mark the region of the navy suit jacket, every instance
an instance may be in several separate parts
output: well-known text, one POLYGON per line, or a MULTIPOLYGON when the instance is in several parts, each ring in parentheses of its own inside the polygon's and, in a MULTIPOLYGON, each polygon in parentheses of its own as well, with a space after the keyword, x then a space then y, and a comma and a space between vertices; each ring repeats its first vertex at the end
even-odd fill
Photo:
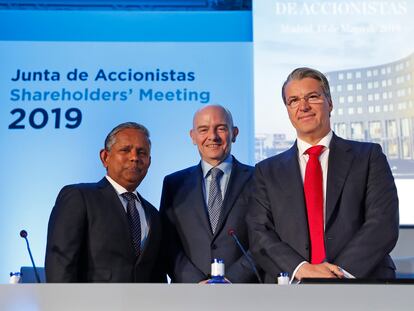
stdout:
MULTIPOLYGON (((393 177, 385 156, 378 144, 357 142, 341 139, 334 134, 330 144, 328 165, 326 200, 325 239, 327 261, 340 266, 358 278, 395 278, 395 267, 389 255, 397 242, 399 226, 398 199, 393 177)), ((256 167, 254 179, 254 190, 251 200, 251 207, 247 218, 251 251, 256 261, 266 272, 266 282, 274 282, 279 272, 287 272, 291 275, 300 262, 310 260, 310 245, 303 185, 298 159, 298 152, 296 142, 293 147, 285 152, 260 162, 256 167)))
POLYGON ((125 210, 115 190, 105 177, 97 183, 81 184, 65 186, 59 193, 49 221, 45 264, 46 282, 166 282, 166 274, 162 267, 160 253, 162 235, 161 228, 161 223, 158 212, 151 204, 140 196, 149 227, 149 233, 141 254, 138 258, 135 256, 128 222, 125 210))
POLYGON ((233 167, 223 202, 223 207, 215 234, 212 233, 203 192, 203 177, 201 164, 177 172, 165 177, 163 187, 160 211, 164 227, 164 249, 166 253, 168 273, 173 282, 195 283, 207 279, 211 271, 211 259, 220 258, 225 261, 226 276, 232 282, 255 282, 256 278, 248 263, 236 245, 234 240, 228 234, 228 229, 234 229, 244 247, 248 248, 247 228, 245 222, 245 217, 248 208, 246 192, 249 191, 250 183, 253 173, 253 167, 242 164, 233 158, 233 167))

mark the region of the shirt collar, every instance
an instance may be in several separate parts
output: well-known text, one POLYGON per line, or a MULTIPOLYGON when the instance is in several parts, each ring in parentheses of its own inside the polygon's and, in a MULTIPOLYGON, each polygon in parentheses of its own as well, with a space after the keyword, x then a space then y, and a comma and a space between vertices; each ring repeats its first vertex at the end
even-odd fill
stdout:
MULTIPOLYGON (((119 184, 112 179, 112 178, 107 175, 106 178, 113 187, 119 196, 120 196, 124 193, 129 191, 127 190, 119 184)), ((134 193, 137 197, 138 202, 140 202, 140 200, 137 192, 135 188, 135 190, 131 192, 134 193)))
MULTIPOLYGON (((216 167, 222 170, 225 175, 226 175, 230 174, 232 167, 233 162, 233 158, 231 154, 229 154, 229 156, 222 162, 218 165, 216 167)), ((203 160, 201 160, 201 165, 203 173, 203 177, 206 178, 208 173, 214 166, 203 160)))
MULTIPOLYGON (((297 138, 297 142, 298 152, 299 155, 303 155, 306 151, 308 148, 312 147, 312 145, 304 141, 299 138, 297 138)), ((322 145, 326 147, 326 149, 329 149, 330 142, 333 136, 333 134, 332 130, 318 142, 317 145, 322 145)))

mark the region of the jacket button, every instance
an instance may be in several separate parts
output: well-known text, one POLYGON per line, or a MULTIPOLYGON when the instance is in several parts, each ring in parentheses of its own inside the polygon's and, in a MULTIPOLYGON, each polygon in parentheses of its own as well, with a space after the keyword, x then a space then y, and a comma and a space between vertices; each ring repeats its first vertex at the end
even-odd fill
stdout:
POLYGON ((217 247, 214 243, 211 247, 213 250, 217 249, 217 247))

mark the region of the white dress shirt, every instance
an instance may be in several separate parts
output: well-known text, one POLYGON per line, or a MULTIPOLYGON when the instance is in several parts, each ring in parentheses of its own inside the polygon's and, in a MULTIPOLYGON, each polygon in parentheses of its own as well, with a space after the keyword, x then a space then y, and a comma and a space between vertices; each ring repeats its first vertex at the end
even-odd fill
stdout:
MULTIPOLYGON (((326 201, 327 181, 328 167, 329 151, 330 153, 329 146, 334 132, 330 131, 327 135, 320 140, 316 145, 322 145, 326 147, 322 152, 319 158, 322 170, 323 178, 323 208, 324 226, 325 228, 326 212, 326 201)), ((302 182, 304 182, 306 167, 309 157, 306 153, 307 149, 314 146, 298 138, 297 139, 298 155, 298 159, 302 178, 302 182)), ((304 261, 297 266, 292 275, 290 282, 292 283, 298 270, 303 264, 308 262, 304 261)), ((342 269, 345 275, 345 278, 353 278, 355 277, 346 271, 347 270, 342 269)))
MULTIPOLYGON (((322 170, 323 178, 323 200, 324 222, 325 225, 326 203, 327 176, 328 169, 329 147, 333 134, 331 130, 327 135, 320 140, 316 145, 322 145, 326 147, 322 152, 319 158, 322 170)), ((297 139, 298 155, 298 159, 302 178, 302 182, 304 182, 306 167, 307 163, 309 159, 309 155, 305 153, 312 145, 298 138, 297 139)))
MULTIPOLYGON (((223 171, 223 175, 220 180, 220 187, 223 201, 226 192, 231 173, 232 168, 233 158, 230 154, 223 162, 215 166, 223 171)), ((202 159, 201 164, 203 175, 203 188, 205 201, 208 206, 208 201, 211 179, 211 174, 208 174, 213 166, 202 159)))
MULTIPOLYGON (((136 195, 137 199, 138 200, 135 200, 136 207, 140 217, 141 229, 141 250, 144 248, 145 242, 147 238, 149 230, 149 227, 146 219, 145 212, 139 199, 139 197, 137 192, 136 190, 132 192, 136 195)), ((111 177, 107 176, 106 177, 107 179, 113 187, 117 193, 120 200, 124 208, 125 212, 127 212, 127 202, 126 198, 122 197, 122 193, 129 192, 123 187, 114 181, 111 177)))

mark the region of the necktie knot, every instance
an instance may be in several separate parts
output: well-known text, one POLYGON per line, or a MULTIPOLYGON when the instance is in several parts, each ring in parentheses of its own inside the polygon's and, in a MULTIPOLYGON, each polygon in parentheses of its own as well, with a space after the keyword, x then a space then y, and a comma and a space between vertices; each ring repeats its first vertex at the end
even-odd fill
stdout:
POLYGON ((311 156, 315 157, 319 157, 323 150, 324 150, 325 146, 321 145, 316 145, 307 149, 305 152, 307 154, 311 157, 311 156))
POLYGON ((137 197, 135 193, 130 192, 126 192, 120 195, 124 198, 129 202, 137 200, 137 197))
POLYGON ((222 170, 216 167, 213 167, 210 171, 211 178, 214 180, 216 180, 220 179, 220 177, 224 174, 222 170))

